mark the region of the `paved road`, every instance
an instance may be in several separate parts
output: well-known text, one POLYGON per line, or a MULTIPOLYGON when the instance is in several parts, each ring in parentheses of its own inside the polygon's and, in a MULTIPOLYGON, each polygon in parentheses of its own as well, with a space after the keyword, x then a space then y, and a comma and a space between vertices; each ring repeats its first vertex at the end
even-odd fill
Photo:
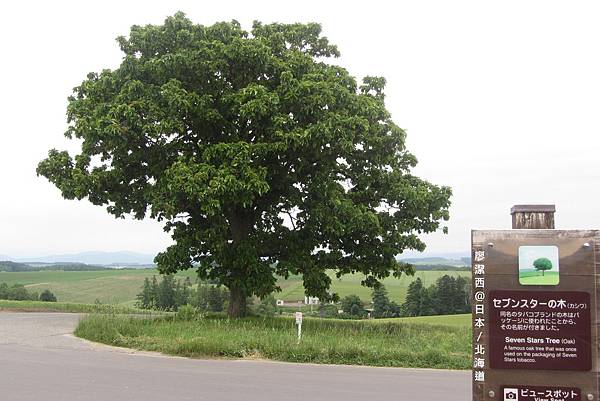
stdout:
POLYGON ((177 400, 212 401, 337 401, 387 401, 464 401, 470 399, 470 376, 467 372, 297 364, 256 361, 204 360, 170 357, 147 353, 143 353, 99 345, 75 338, 71 334, 80 316, 73 314, 51 313, 0 313, 0 399, 8 401, 106 401, 110 400, 143 401, 173 401, 177 400))

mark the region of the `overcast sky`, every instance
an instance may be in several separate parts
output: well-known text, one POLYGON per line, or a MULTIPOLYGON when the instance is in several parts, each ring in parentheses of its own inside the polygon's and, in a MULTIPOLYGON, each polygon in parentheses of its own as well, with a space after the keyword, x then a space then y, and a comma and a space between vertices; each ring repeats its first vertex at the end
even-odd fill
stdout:
POLYGON ((16 257, 95 250, 128 250, 154 254, 169 244, 170 238, 154 221, 116 220, 103 209, 85 202, 62 200, 58 190, 34 173, 37 164, 51 148, 78 150, 64 138, 66 98, 90 71, 118 67, 122 56, 114 39, 128 33, 132 24, 162 23, 165 17, 181 9, 195 22, 207 25, 218 21, 236 19, 248 30, 255 19, 265 22, 321 22, 326 36, 338 46, 343 56, 336 61, 359 79, 366 75, 380 75, 388 79, 386 103, 396 123, 408 131, 408 147, 420 161, 415 173, 437 184, 452 186, 454 193, 448 235, 437 234, 426 237, 429 253, 469 252, 471 228, 494 229, 510 228, 509 207, 519 203, 552 203, 557 205, 557 228, 600 228, 600 194, 600 51, 600 2, 516 1, 333 1, 111 1, 96 2, 10 1, 0 3, 1 85, 0 182, 0 254, 16 257))

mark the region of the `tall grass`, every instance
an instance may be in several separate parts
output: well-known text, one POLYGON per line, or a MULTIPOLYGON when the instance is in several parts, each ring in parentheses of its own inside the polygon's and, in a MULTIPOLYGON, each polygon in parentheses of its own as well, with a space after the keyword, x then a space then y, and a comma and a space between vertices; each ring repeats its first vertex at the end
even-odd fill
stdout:
POLYGON ((470 369, 470 331, 468 327, 464 327, 396 322, 347 321, 310 318, 303 320, 303 339, 298 345, 294 319, 285 317, 264 318, 252 317, 235 320, 215 316, 198 318, 188 321, 178 320, 174 317, 144 318, 133 318, 125 316, 90 315, 81 321, 75 332, 77 336, 103 343, 182 356, 200 357, 261 358, 284 361, 299 362, 424 368, 470 369))
POLYGON ((373 322, 388 322, 393 321, 419 324, 423 324, 440 326, 470 327, 472 323, 472 314, 460 314, 456 315, 445 315, 425 316, 411 317, 378 319, 373 322))

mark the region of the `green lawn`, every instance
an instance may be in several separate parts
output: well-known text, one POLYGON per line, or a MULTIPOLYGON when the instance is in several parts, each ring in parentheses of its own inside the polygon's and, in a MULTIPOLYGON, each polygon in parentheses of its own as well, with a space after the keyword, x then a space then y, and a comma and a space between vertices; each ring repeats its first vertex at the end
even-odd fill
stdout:
MULTIPOLYGON (((11 284, 17 283, 26 285, 28 289, 40 292, 47 288, 51 290, 57 297, 59 301, 83 303, 93 303, 97 300, 103 303, 133 305, 145 278, 159 273, 153 269, 125 270, 111 270, 76 272, 52 271, 28 272, 0 272, 0 282, 11 284)), ((384 280, 390 299, 399 303, 403 303, 409 283, 419 276, 426 286, 433 284, 443 274, 469 276, 470 272, 448 271, 426 271, 417 272, 415 276, 403 276, 399 279, 391 278, 384 280)), ((357 274, 345 276, 339 281, 331 272, 332 282, 332 290, 339 293, 341 297, 351 294, 357 294, 364 302, 369 302, 371 298, 371 289, 361 286, 362 275, 357 274)), ((291 302, 305 299, 301 277, 292 277, 288 280, 280 279, 278 283, 282 288, 282 292, 273 294, 276 298, 291 302)), ((179 278, 189 277, 194 279, 196 274, 193 269, 176 274, 179 278)))
MULTIPOLYGON (((174 317, 162 318, 135 318, 113 315, 90 315, 81 321, 75 332, 77 336, 98 342, 144 350, 191 357, 261 358, 294 362, 344 364, 422 368, 470 369, 471 341, 471 326, 456 323, 446 324, 448 319, 414 320, 392 319, 385 321, 355 321, 331 319, 305 318, 303 324, 303 335, 301 343, 297 344, 296 329, 293 318, 281 317, 266 318, 254 317, 232 320, 222 317, 200 317, 190 321, 178 320, 174 317)), ((457 321, 465 321, 464 316, 457 321)))

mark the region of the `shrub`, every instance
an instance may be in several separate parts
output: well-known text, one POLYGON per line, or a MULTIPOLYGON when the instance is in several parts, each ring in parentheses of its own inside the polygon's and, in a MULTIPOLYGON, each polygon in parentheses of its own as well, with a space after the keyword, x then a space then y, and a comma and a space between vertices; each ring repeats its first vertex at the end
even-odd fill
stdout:
POLYGON ((0 299, 7 300, 16 300, 20 301, 27 300, 31 300, 35 301, 38 300, 38 296, 37 292, 30 292, 26 289, 24 285, 20 284, 14 284, 10 287, 5 283, 0 283, 0 299))
POLYGON ((197 310, 191 305, 188 304, 180 306, 175 316, 175 319, 181 321, 190 321, 195 319, 197 315, 197 310))
POLYGON ((262 316, 274 316, 277 312, 277 308, 276 301, 273 295, 270 295, 261 300, 261 302, 256 309, 256 313, 262 316))
POLYGON ((320 317, 327 318, 334 318, 338 317, 339 313, 338 310, 338 306, 334 304, 326 304, 322 303, 321 305, 320 303, 318 310, 318 314, 320 317))
POLYGON ((39 299, 40 301, 49 302, 57 302, 57 298, 56 297, 50 290, 46 289, 40 294, 39 299))

